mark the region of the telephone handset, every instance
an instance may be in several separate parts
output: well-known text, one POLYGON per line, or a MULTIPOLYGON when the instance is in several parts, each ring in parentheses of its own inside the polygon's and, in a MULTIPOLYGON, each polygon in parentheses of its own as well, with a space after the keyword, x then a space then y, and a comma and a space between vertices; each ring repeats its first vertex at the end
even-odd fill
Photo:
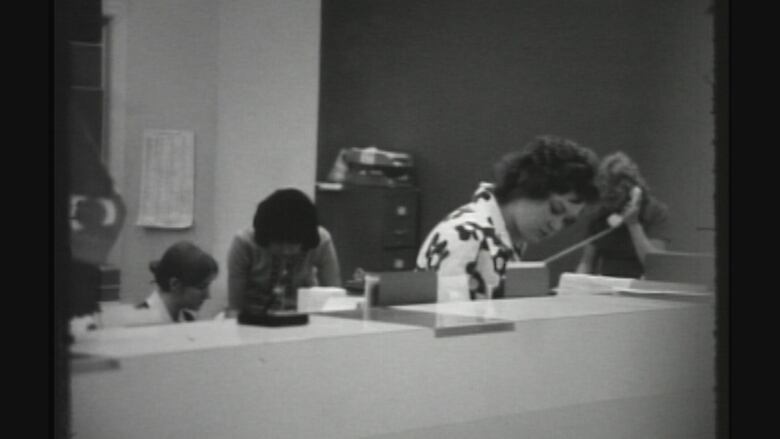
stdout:
MULTIPOLYGON (((624 211, 629 208, 636 208, 641 198, 642 194, 642 189, 638 186, 634 186, 631 190, 629 200, 624 211)), ((619 226, 623 223, 624 219, 622 215, 617 213, 614 213, 607 218, 607 222, 611 228, 615 228, 619 226)))
MULTIPOLYGON (((568 248, 561 251, 543 261, 546 264, 558 259, 597 240, 606 235, 613 232, 624 220, 622 215, 616 213, 609 216, 607 220, 610 226, 610 228, 605 229, 568 248)), ((636 186, 631 189, 629 201, 623 211, 627 210, 629 207, 634 208, 637 206, 641 198, 642 192, 638 186, 636 186)))

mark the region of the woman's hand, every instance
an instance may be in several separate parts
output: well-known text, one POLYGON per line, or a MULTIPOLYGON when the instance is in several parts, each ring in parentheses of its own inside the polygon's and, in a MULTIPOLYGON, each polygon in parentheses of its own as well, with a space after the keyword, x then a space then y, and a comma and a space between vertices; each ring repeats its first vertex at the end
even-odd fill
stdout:
POLYGON ((636 224, 638 221, 640 207, 640 203, 642 195, 641 189, 637 186, 632 188, 629 201, 621 213, 624 222, 628 225, 636 224))

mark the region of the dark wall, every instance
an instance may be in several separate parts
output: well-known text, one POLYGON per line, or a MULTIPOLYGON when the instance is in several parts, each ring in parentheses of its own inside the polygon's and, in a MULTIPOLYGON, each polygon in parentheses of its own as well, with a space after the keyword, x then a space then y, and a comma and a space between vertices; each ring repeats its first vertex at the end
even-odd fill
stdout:
MULTIPOLYGON (((599 155, 621 149, 632 155, 641 155, 638 148, 653 148, 653 134, 644 123, 647 115, 662 111, 654 97, 664 88, 657 77, 658 65, 663 64, 670 41, 663 28, 664 18, 676 14, 677 1, 615 0, 586 1, 516 0, 323 0, 321 89, 317 179, 324 179, 339 148, 372 146, 413 152, 418 160, 422 208, 421 231, 428 232, 445 213, 466 202, 479 181, 492 178, 492 163, 503 153, 521 146, 538 133, 564 135, 594 149, 599 155)), ((533 249, 529 255, 539 259, 570 243, 580 233, 576 230, 533 249)))

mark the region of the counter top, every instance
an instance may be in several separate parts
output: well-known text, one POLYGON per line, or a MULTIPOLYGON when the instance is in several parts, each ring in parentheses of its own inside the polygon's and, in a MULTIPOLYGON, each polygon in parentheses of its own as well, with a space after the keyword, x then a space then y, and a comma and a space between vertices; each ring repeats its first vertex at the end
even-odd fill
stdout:
POLYGON ((714 422, 714 313, 710 304, 608 295, 575 295, 375 308, 363 314, 347 311, 310 315, 309 325, 271 328, 238 325, 234 319, 95 331, 78 338, 71 349, 82 368, 73 371, 71 382, 72 423, 76 439, 189 438, 193 437, 374 439, 552 437, 595 439, 626 437, 712 437, 714 422))
POLYGON ((437 336, 475 333, 515 329, 511 323, 530 320, 563 318, 681 308, 705 305, 669 300, 646 299, 611 295, 575 295, 542 297, 413 305, 371 309, 367 312, 359 310, 311 314, 307 325, 274 328, 240 325, 233 318, 227 319, 151 326, 106 328, 80 335, 71 347, 71 353, 118 358, 259 344, 291 342, 338 337, 345 337, 406 331, 431 332, 437 336))

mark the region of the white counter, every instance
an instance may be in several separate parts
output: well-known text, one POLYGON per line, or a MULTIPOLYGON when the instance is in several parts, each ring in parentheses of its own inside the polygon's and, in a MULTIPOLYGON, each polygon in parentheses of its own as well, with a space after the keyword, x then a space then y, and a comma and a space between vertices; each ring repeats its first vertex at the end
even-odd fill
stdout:
POLYGON ((233 320, 99 331, 77 340, 71 351, 112 359, 113 368, 72 374, 72 423, 76 438, 445 438, 570 437, 574 438, 671 437, 714 437, 714 309, 706 304, 600 295, 513 299, 398 307, 394 310, 380 310, 364 321, 359 314, 312 315, 308 326, 269 328, 239 326, 233 320))

